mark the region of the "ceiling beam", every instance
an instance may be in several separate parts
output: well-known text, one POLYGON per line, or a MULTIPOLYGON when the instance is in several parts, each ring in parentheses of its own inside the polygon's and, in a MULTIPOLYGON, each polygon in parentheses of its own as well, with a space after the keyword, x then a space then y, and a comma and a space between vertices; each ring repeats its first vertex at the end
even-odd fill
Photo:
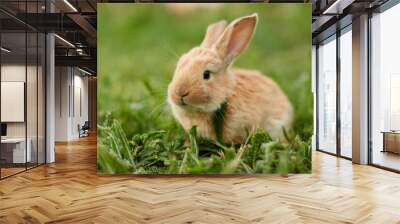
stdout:
POLYGON ((323 12, 323 14, 329 14, 333 15, 338 14, 342 14, 344 10, 345 9, 355 1, 356 0, 336 0, 326 8, 323 12))
POLYGON ((335 17, 336 16, 320 16, 316 21, 312 23, 312 33, 314 33, 320 30, 325 26, 323 25, 326 25, 331 19, 335 17))
POLYGON ((96 71, 97 63, 97 59, 91 56, 55 56, 55 65, 58 66, 72 66, 87 67, 91 69, 92 71, 96 71))
POLYGON ((68 14, 68 17, 77 24, 77 25, 81 27, 81 29, 91 38, 87 38, 86 42, 87 41, 91 46, 96 46, 97 38, 97 32, 96 28, 91 25, 86 18, 79 14, 68 14))
POLYGON ((59 13, 18 13, 16 16, 19 20, 24 22, 24 23, 28 24, 32 27, 43 32, 53 32, 74 31, 80 31, 83 29, 78 25, 69 17, 65 14, 59 13))

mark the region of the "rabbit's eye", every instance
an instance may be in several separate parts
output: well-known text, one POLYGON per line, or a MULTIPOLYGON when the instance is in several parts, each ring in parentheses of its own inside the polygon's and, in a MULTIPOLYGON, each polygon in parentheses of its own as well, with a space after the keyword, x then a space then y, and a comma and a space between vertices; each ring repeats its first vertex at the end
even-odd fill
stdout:
POLYGON ((210 74, 212 73, 208 70, 205 70, 203 73, 203 79, 207 80, 210 79, 210 74))

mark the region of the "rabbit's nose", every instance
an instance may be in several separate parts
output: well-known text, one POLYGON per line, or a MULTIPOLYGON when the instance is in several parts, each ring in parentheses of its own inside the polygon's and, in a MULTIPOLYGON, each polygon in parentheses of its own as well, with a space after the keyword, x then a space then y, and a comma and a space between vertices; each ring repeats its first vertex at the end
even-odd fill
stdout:
POLYGON ((177 94, 182 98, 183 98, 189 95, 189 91, 184 90, 184 91, 181 90, 180 92, 179 90, 177 94))
POLYGON ((188 90, 187 92, 182 92, 184 93, 180 94, 180 101, 182 105, 187 105, 187 103, 185 101, 186 96, 190 95, 189 94, 188 90))
POLYGON ((184 97, 182 97, 181 96, 180 101, 182 105, 187 105, 187 104, 184 99, 184 97))

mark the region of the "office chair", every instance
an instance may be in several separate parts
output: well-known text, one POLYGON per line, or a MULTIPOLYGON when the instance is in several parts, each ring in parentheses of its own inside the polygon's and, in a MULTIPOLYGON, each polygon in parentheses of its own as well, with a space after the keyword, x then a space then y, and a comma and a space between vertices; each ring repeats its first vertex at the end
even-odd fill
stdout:
POLYGON ((85 122, 80 128, 80 125, 78 125, 79 134, 79 138, 84 137, 90 136, 89 135, 89 130, 90 128, 89 121, 85 121, 85 122))

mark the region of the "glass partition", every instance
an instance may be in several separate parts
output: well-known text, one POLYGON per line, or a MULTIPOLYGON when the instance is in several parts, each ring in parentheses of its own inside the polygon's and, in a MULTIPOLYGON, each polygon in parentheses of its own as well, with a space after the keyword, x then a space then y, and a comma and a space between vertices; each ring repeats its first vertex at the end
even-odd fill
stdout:
POLYGON ((27 57, 26 46, 26 32, 14 32, 4 33, 1 34, 1 45, 2 49, 1 56, 1 108, 1 123, 2 129, 1 146, 1 174, 3 178, 25 170, 26 168, 26 163, 31 161, 31 153, 26 136, 27 131, 26 120, 26 78, 27 72, 26 61, 27 57))
MULTIPOLYGON (((1 179, 37 166, 37 165, 45 163, 45 79, 45 62, 46 58, 45 45, 46 43, 45 34, 10 16, 0 12, 0 45, 1 49, 0 66, 0 91, 1 95, 0 100, 0 112, 1 133, 0 156, 0 177, 1 179)), ((18 4, 19 13, 27 12, 32 13, 40 12, 43 8, 38 5, 43 5, 45 1, 31 1, 26 6, 26 1, 20 1, 18 4)), ((6 3, 2 2, 0 6, 6 3)))

